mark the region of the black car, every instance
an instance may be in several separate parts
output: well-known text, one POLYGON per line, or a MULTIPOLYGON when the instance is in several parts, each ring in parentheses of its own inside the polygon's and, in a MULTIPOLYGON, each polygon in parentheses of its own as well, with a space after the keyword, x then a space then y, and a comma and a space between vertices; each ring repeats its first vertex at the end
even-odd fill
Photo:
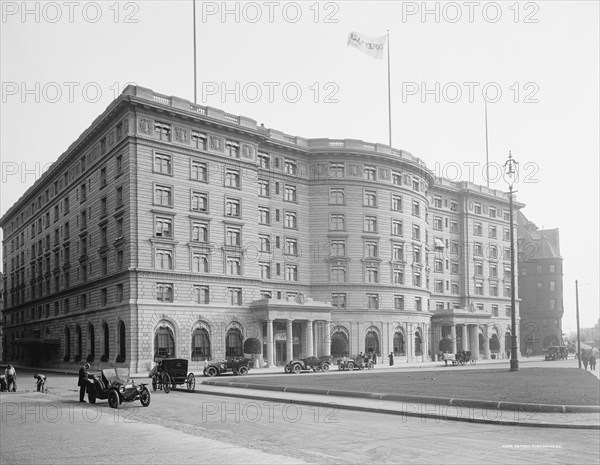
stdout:
POLYGON ((90 374, 87 390, 89 402, 95 404, 97 399, 107 399, 110 407, 117 409, 122 402, 131 402, 136 400, 140 400, 142 406, 147 407, 150 403, 150 393, 145 384, 137 384, 132 382, 129 377, 129 371, 125 368, 107 368, 102 370, 100 375, 94 374, 90 374))
POLYGON ((304 371, 321 371, 325 372, 329 370, 331 363, 331 357, 313 357, 315 356, 304 359, 294 359, 287 363, 284 369, 285 373, 293 373, 298 374, 304 371))
POLYGON ((236 375, 246 375, 249 371, 252 360, 244 358, 235 358, 228 360, 224 360, 207 364, 203 371, 204 376, 212 377, 228 373, 232 373, 236 375))

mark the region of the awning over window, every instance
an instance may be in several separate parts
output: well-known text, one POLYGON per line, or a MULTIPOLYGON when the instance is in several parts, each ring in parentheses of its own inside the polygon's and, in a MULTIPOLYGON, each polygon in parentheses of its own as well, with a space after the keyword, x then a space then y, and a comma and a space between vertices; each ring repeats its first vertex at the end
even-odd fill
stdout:
POLYGON ((436 249, 439 248, 443 249, 445 247, 444 244, 443 240, 440 238, 434 238, 434 246, 436 249))

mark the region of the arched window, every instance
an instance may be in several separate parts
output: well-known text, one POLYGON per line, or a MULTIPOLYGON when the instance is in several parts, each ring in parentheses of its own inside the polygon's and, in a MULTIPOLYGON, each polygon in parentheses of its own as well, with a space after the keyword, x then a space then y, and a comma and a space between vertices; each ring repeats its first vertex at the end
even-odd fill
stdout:
POLYGON ((70 360, 71 356, 71 339, 70 330, 68 326, 65 326, 64 334, 65 342, 65 354, 63 360, 65 362, 70 360))
POLYGON ((243 338, 241 332, 238 328, 232 328, 227 331, 226 338, 226 356, 231 357, 243 356, 242 346, 243 338))
POLYGON ((211 356, 211 352, 210 341, 208 331, 204 328, 198 328, 193 331, 192 337, 192 360, 200 361, 205 360, 210 360, 211 356))
POLYGON ((107 324, 108 323, 104 323, 102 327, 103 339, 103 354, 101 359, 103 362, 107 362, 110 354, 109 353, 110 347, 109 332, 109 328, 107 324))
POLYGON ((349 343, 347 335, 343 331, 338 331, 333 334, 331 338, 331 345, 330 352, 332 356, 337 357, 349 356, 349 343))
POLYGON ((421 355, 423 354, 422 349, 422 339, 420 330, 416 330, 418 331, 415 331, 415 340, 414 338, 415 344, 415 355, 421 355))
POLYGON ((77 324, 75 328, 76 346, 76 354, 75 361, 78 362, 82 359, 82 351, 83 353, 82 344, 82 333, 81 328, 79 324, 77 324))
POLYGON ((496 354, 500 352, 500 342, 498 338, 497 334, 493 334, 490 339, 489 342, 489 347, 490 351, 494 354, 496 354))
POLYGON ((378 354, 380 353, 379 342, 378 334, 374 330, 370 330, 366 333, 365 340, 365 354, 373 353, 378 354))
POLYGON ((393 351, 395 356, 404 356, 405 354, 405 343, 403 334, 399 331, 398 331, 394 334, 393 343, 393 351))
POLYGON ((116 361, 123 363, 126 359, 126 330, 124 322, 120 321, 118 325, 119 343, 119 351, 118 356, 116 361))
POLYGON ((155 361, 163 358, 175 356, 175 350, 174 337, 172 331, 167 327, 161 327, 156 330, 154 343, 155 351, 154 355, 155 361))
POLYGON ((88 354, 87 361, 90 362, 94 361, 95 357, 95 332, 94 327, 91 323, 88 328, 88 354))

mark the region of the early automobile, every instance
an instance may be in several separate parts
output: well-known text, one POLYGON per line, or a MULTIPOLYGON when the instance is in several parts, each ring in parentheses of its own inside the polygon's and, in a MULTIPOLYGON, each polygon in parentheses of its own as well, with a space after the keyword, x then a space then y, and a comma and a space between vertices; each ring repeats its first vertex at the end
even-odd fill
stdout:
POLYGON ((331 363, 331 358, 326 356, 327 357, 317 357, 314 356, 303 359, 294 359, 287 363, 284 369, 285 373, 293 373, 298 374, 304 371, 321 371, 325 372, 329 370, 331 363))
POLYGON ((568 354, 566 346, 550 346, 545 349, 545 360, 557 360, 568 359, 568 354))
POLYGON ((360 355, 353 358, 344 358, 338 360, 338 370, 347 370, 352 371, 356 369, 366 369, 370 370, 374 368, 375 364, 370 357, 360 355))
POLYGON ((223 359, 217 362, 208 363, 205 367, 203 373, 205 376, 212 377, 228 373, 232 373, 236 375, 246 375, 249 371, 252 360, 245 358, 233 358, 227 360, 223 359))
POLYGON ((145 407, 149 406, 150 402, 150 393, 145 383, 138 384, 133 382, 129 376, 129 370, 126 368, 106 368, 101 370, 101 374, 90 374, 87 389, 88 399, 90 403, 94 404, 99 399, 103 400, 108 399, 109 406, 117 410, 122 402, 130 402, 140 400, 141 405, 145 407))
POLYGON ((192 372, 188 374, 188 362, 186 359, 166 358, 159 361, 157 365, 152 369, 149 376, 152 378, 152 387, 154 391, 163 389, 165 393, 169 393, 171 389, 175 389, 179 385, 185 385, 187 390, 191 392, 195 390, 195 376, 192 372))

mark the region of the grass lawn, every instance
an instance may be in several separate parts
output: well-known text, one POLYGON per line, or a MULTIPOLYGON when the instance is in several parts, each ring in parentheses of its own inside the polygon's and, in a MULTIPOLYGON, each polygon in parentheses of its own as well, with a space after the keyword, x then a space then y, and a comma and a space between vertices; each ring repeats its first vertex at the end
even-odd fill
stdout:
POLYGON ((315 388, 426 396, 513 402, 568 405, 599 405, 600 389, 600 381, 588 372, 577 368, 522 368, 517 372, 511 372, 506 369, 494 369, 427 371, 416 370, 408 372, 377 371, 333 372, 317 375, 309 373, 264 377, 249 379, 231 379, 232 382, 285 386, 298 386, 315 388))

